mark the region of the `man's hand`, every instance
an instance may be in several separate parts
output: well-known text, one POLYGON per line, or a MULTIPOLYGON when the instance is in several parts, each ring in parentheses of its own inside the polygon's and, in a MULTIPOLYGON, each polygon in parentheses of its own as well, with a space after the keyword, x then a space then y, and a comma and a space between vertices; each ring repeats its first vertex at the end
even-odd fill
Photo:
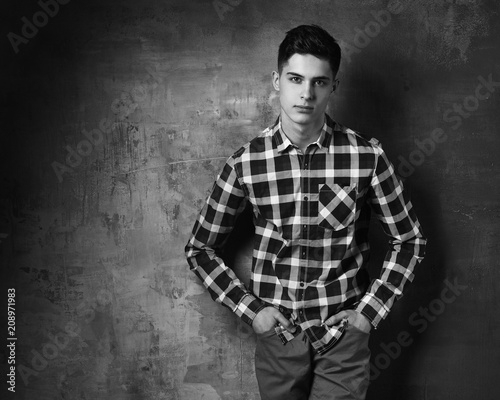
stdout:
POLYGON ((257 334, 261 334, 272 329, 279 323, 286 329, 293 334, 296 330, 296 327, 282 314, 275 308, 271 306, 268 306, 259 311, 255 317, 252 323, 252 327, 257 334))
POLYGON ((360 313, 354 310, 344 310, 346 311, 341 311, 333 316, 327 319, 324 323, 328 326, 332 326, 336 324, 342 320, 342 318, 347 317, 349 324, 353 325, 357 328, 364 332, 369 333, 372 327, 370 322, 367 317, 360 313))

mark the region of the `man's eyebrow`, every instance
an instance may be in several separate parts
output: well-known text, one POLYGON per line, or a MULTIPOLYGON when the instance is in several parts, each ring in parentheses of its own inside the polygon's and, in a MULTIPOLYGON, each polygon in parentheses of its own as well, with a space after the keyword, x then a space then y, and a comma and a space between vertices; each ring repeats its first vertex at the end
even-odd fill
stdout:
MULTIPOLYGON (((312 80, 331 80, 331 78, 327 76, 319 76, 317 77, 313 77, 312 80)), ((287 75, 289 75, 297 77, 303 78, 305 77, 297 73, 291 72, 287 72, 287 75)))

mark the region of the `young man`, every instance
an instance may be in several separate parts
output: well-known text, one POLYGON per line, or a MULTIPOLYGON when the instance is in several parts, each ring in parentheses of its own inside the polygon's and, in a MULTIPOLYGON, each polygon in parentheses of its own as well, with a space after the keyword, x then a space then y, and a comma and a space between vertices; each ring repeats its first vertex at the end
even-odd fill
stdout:
POLYGON ((279 49, 277 70, 272 75, 273 86, 279 93, 281 113, 275 124, 236 152, 226 163, 196 223, 186 248, 186 254, 190 267, 203 282, 214 299, 232 310, 255 330, 257 337, 255 360, 256 373, 262 400, 349 399, 364 399, 369 381, 369 332, 387 315, 395 300, 401 297, 406 284, 413 279, 413 270, 424 254, 425 242, 414 210, 380 144, 374 139, 369 140, 333 121, 325 112, 330 97, 338 85, 336 77, 340 61, 340 46, 322 27, 314 26, 298 26, 288 32, 279 49), (255 229, 251 282, 247 289, 218 255, 231 231, 237 217, 248 203, 252 206, 255 229), (365 268, 369 255, 368 228, 371 210, 375 213, 391 242, 379 278, 370 281, 365 268))

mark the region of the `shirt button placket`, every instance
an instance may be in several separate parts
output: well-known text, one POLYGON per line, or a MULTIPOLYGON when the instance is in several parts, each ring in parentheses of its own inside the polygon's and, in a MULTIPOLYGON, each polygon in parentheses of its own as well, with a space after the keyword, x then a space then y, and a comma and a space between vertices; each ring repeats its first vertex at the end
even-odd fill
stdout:
POLYGON ((298 300, 301 301, 304 299, 304 288, 305 284, 302 280, 299 285, 300 287, 298 291, 298 300))
MULTIPOLYGON (((302 277, 299 285, 298 294, 298 301, 302 301, 304 297, 304 286, 305 284, 302 277)), ((308 234, 308 228, 307 224, 303 224, 302 229, 303 227, 303 231, 302 238, 307 240, 308 234)), ((307 247, 301 247, 301 256, 302 260, 306 260, 307 256, 307 247)), ((303 169, 305 172, 308 168, 308 158, 306 154, 303 165, 303 169)), ((306 194, 303 198, 305 204, 305 208, 308 209, 308 203, 309 198, 306 194)), ((303 314, 303 310, 298 310, 299 318, 303 319, 304 315, 303 314)))

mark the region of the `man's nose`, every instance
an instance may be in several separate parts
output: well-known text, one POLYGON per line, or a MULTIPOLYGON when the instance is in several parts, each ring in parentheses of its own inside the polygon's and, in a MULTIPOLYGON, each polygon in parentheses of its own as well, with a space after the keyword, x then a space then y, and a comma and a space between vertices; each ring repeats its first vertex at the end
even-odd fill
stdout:
POLYGON ((305 83, 302 90, 301 97, 302 98, 308 100, 312 99, 314 97, 314 93, 312 85, 308 83, 305 83))

